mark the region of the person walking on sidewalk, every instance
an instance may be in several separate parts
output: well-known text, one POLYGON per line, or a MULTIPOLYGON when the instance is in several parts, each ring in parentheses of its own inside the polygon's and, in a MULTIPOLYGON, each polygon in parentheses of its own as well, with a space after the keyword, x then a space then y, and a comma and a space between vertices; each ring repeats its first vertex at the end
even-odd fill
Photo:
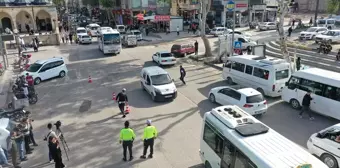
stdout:
POLYGON ((309 89, 308 91, 303 98, 302 104, 302 108, 300 113, 299 116, 301 118, 302 118, 302 114, 305 112, 307 112, 309 116, 310 120, 314 120, 314 119, 311 114, 310 107, 310 103, 313 98, 311 96, 311 92, 309 89))
POLYGON ((144 146, 143 155, 139 158, 145 159, 146 157, 147 150, 150 146, 150 155, 149 153, 148 158, 153 158, 153 151, 154 141, 157 137, 158 132, 157 131, 156 127, 151 125, 151 120, 147 120, 147 125, 144 129, 143 138, 144 146))
POLYGON ((130 161, 133 160, 133 155, 132 150, 133 142, 135 138, 135 134, 133 130, 130 128, 129 127, 129 121, 125 121, 124 126, 124 127, 120 132, 120 138, 119 143, 122 144, 123 150, 123 161, 127 161, 126 157, 127 149, 129 150, 130 157, 129 159, 130 161))
POLYGON ((24 39, 21 37, 20 38, 21 48, 25 49, 26 52, 27 50, 27 48, 26 48, 24 39))
POLYGON ((72 44, 73 34, 72 30, 71 32, 70 30, 69 35, 70 44, 72 44))
POLYGON ((288 37, 290 37, 293 30, 292 31, 292 27, 289 27, 288 32, 288 37))
POLYGON ((198 55, 198 44, 197 39, 194 44, 195 48, 195 55, 198 55))
POLYGON ((179 27, 178 25, 176 29, 177 33, 177 36, 179 36, 179 27))
MULTIPOLYGON (((48 141, 51 136, 53 137, 57 137, 57 135, 52 129, 53 126, 52 123, 48 123, 47 127, 49 130, 48 134, 45 136, 44 141, 47 141, 48 142, 47 145, 49 145, 49 142, 50 141, 48 141)), ((50 163, 53 163, 53 160, 52 155, 50 150, 49 149, 49 153, 48 156, 49 154, 49 159, 50 163)))
POLYGON ((55 168, 62 168, 66 167, 63 163, 62 159, 62 155, 60 147, 60 143, 57 137, 53 136, 50 136, 49 139, 49 144, 48 144, 50 152, 51 152, 51 155, 55 163, 55 168))
POLYGON ((181 64, 180 66, 180 80, 184 83, 182 84, 186 85, 186 83, 184 79, 186 75, 186 71, 185 70, 182 66, 181 64))
POLYGON ((301 58, 299 57, 297 57, 296 63, 296 67, 297 71, 299 71, 301 67, 301 58))
POLYGON ((121 92, 117 95, 116 99, 118 103, 119 108, 123 116, 124 119, 126 117, 125 112, 125 106, 128 102, 128 98, 126 94, 126 90, 124 87, 122 90, 122 92, 121 92))
POLYGON ((15 140, 16 136, 16 132, 14 131, 12 131, 10 137, 9 141, 10 141, 8 145, 10 147, 8 148, 11 154, 11 157, 12 163, 14 167, 15 168, 22 168, 19 165, 18 160, 17 162, 18 156, 18 150, 17 145, 15 140))

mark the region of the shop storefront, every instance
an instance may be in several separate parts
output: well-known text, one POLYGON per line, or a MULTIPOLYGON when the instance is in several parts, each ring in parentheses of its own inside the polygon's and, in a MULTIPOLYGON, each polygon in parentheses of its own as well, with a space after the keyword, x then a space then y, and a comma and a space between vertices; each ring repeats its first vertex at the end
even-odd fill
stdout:
POLYGON ((155 15, 153 21, 152 19, 151 24, 152 22, 154 29, 155 27, 158 32, 166 32, 167 29, 170 25, 170 15, 155 15))
POLYGON ((189 21, 195 19, 197 19, 197 16, 199 8, 199 4, 195 3, 197 4, 190 4, 192 5, 186 4, 179 4, 179 16, 183 17, 184 22, 185 21, 189 21))
POLYGON ((264 4, 260 5, 254 5, 251 7, 250 20, 251 22, 255 22, 257 23, 266 21, 265 18, 266 5, 264 4))
POLYGON ((265 12, 266 20, 266 21, 273 22, 275 22, 277 19, 277 15, 278 7, 276 6, 267 6, 266 9, 266 14, 265 12))

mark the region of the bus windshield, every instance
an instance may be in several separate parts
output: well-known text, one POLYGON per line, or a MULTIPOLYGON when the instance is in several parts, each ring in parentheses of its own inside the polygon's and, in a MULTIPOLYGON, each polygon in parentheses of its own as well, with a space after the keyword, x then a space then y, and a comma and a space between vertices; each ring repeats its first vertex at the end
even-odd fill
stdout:
POLYGON ((104 44, 119 44, 121 43, 120 34, 104 34, 103 36, 103 40, 104 44))

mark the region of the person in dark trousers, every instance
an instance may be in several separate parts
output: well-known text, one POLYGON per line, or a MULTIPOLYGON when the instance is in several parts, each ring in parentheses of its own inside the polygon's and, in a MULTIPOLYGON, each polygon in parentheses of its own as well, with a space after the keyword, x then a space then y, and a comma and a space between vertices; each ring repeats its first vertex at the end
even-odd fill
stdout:
POLYGON ((72 44, 73 33, 74 32, 70 31, 69 36, 70 44, 72 44))
POLYGON ((29 128, 29 123, 27 118, 25 118, 23 119, 21 124, 23 128, 24 138, 24 142, 26 154, 31 154, 33 149, 32 148, 31 149, 29 145, 30 141, 30 137, 29 133, 30 135, 29 128))
POLYGON ((313 24, 313 18, 311 17, 309 22, 309 26, 312 26, 313 24))
POLYGON ((292 31, 292 27, 289 27, 288 32, 288 37, 290 37, 293 30, 292 31))
POLYGON ((133 155, 132 150, 133 142, 135 138, 135 134, 133 130, 130 128, 129 127, 129 121, 125 121, 123 130, 122 128, 120 132, 120 139, 119 141, 121 145, 122 143, 123 149, 123 161, 127 161, 126 156, 127 148, 129 151, 130 157, 129 161, 133 160, 133 155))
POLYGON ((296 63, 296 67, 297 71, 299 71, 301 67, 301 58, 299 57, 297 57, 296 63))
POLYGON ((50 136, 49 139, 49 149, 51 153, 51 155, 55 163, 55 168, 64 168, 65 166, 62 161, 62 155, 60 147, 60 144, 57 138, 53 136, 50 136))
POLYGON ((295 19, 293 19, 292 22, 292 27, 296 26, 295 25, 295 19))
POLYGON ((154 141, 157 137, 157 131, 156 127, 151 125, 151 120, 147 120, 147 125, 144 129, 143 138, 144 146, 143 155, 139 158, 145 159, 146 157, 147 150, 150 146, 150 155, 149 153, 148 158, 152 158, 153 156, 153 151, 154 141))
POLYGON ((336 60, 339 61, 340 59, 340 50, 339 48, 337 55, 336 56, 336 60))
POLYGON ((198 44, 197 39, 195 43, 194 42, 195 50, 195 55, 199 54, 198 53, 198 44))
POLYGON ((30 134, 29 132, 30 140, 33 144, 33 146, 38 146, 38 145, 35 140, 33 132, 32 121, 31 119, 28 119, 29 125, 29 130, 30 134))
POLYGON ((124 119, 126 117, 125 112, 125 106, 127 102, 128 104, 128 98, 126 94, 126 90, 124 87, 122 90, 122 92, 121 92, 117 95, 116 99, 118 103, 119 108, 123 116, 124 119))
POLYGON ((181 64, 180 69, 180 80, 184 83, 182 84, 186 85, 186 83, 184 79, 186 75, 186 71, 185 70, 182 66, 181 64))
POLYGON ((309 116, 310 120, 314 120, 314 119, 311 114, 310 107, 310 103, 313 98, 311 96, 311 91, 309 90, 305 95, 303 98, 302 104, 302 108, 300 113, 299 116, 301 118, 302 118, 302 114, 305 112, 307 112, 309 116))
POLYGON ((176 29, 177 33, 177 36, 179 36, 179 27, 178 25, 176 29))

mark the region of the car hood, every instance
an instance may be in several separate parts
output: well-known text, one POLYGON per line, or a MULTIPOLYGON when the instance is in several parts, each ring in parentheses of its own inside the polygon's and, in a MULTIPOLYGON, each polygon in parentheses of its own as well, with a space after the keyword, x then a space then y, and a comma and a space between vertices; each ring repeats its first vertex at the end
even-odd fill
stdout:
POLYGON ((311 32, 304 31, 300 32, 300 34, 316 34, 316 32, 311 32))
POLYGON ((320 38, 328 38, 332 36, 324 35, 318 35, 315 37, 320 38))
POLYGON ((155 89, 159 90, 161 93, 164 93, 177 91, 177 89, 174 83, 175 82, 171 82, 171 83, 163 85, 153 85, 155 89))

